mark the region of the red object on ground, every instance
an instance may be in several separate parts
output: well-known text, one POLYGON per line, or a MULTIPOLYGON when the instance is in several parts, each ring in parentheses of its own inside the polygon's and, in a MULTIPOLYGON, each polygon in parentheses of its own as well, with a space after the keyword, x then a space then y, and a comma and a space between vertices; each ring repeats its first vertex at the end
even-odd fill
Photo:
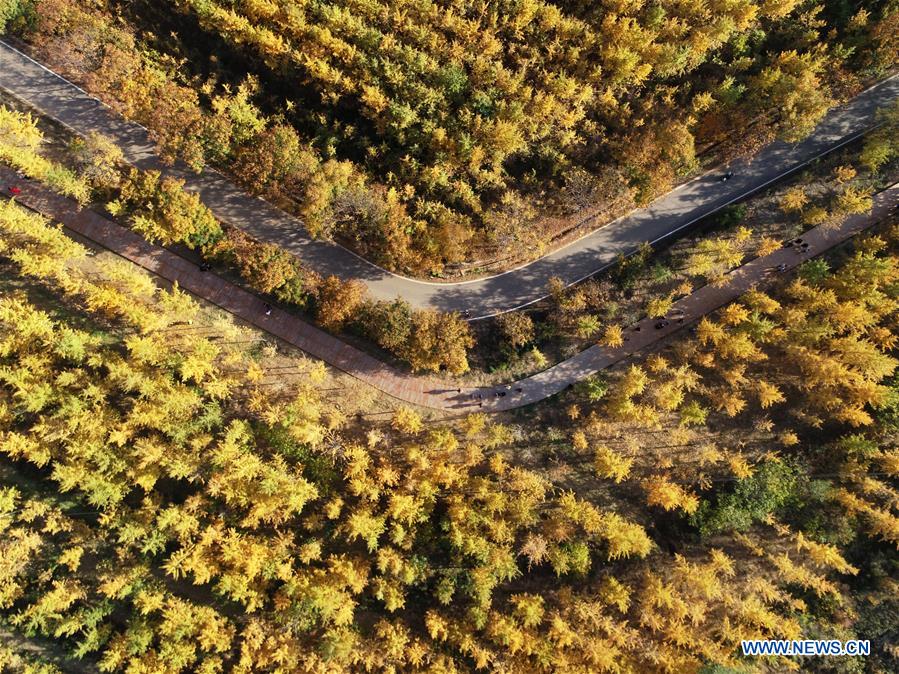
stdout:
POLYGON ((9 188, 9 192, 13 195, 17 195, 21 193, 21 189, 19 187, 15 186, 10 186, 9 188))

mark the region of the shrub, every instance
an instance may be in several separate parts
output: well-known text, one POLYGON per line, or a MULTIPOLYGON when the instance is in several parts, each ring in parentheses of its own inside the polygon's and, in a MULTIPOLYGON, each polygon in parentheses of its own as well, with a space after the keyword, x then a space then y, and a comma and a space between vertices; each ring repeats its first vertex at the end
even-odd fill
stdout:
POLYGON ((526 345, 530 343, 534 340, 535 332, 533 320, 526 314, 519 312, 511 312, 499 315, 496 320, 499 331, 504 341, 509 344, 512 348, 518 348, 526 345))
POLYGON ((360 326, 364 334, 374 340, 379 346, 396 354, 400 354, 408 341, 412 330, 413 316, 413 311, 409 303, 400 298, 389 302, 385 301, 371 302, 367 303, 360 316, 360 326))
POLYGON ((445 369, 454 374, 462 374, 468 370, 467 349, 473 347, 475 342, 467 323, 457 315, 430 310, 415 312, 409 343, 405 346, 403 355, 415 371, 427 370, 436 372, 445 369))
POLYGON ((724 229, 729 229, 739 224, 745 219, 747 209, 744 204, 736 204, 725 207, 721 210, 717 217, 717 222, 718 226, 724 229))
POLYGON ((258 242, 240 230, 229 228, 219 242, 214 246, 207 249, 210 256, 220 259, 237 267, 243 279, 256 290, 263 293, 271 293, 281 301, 305 307, 310 296, 318 286, 319 280, 315 273, 305 269, 295 257, 275 244, 258 242))
POLYGON ((617 282, 624 288, 628 288, 632 286, 644 269, 653 252, 652 246, 648 243, 643 243, 634 253, 628 256, 621 254, 617 260, 614 275, 617 282))
POLYGON ((121 182, 121 173, 120 168, 124 163, 124 156, 122 150, 110 139, 96 132, 90 134, 85 138, 76 138, 70 145, 70 150, 76 157, 79 173, 88 180, 96 189, 110 189, 118 187, 121 182))
POLYGON ((300 188, 318 168, 318 161, 314 153, 301 142, 295 130, 290 126, 279 124, 263 131, 238 151, 233 170, 241 182, 257 193, 275 196, 285 195, 300 188))
POLYGON ((201 201, 198 195, 187 192, 182 181, 162 177, 158 171, 142 171, 132 169, 122 187, 118 198, 109 204, 108 209, 114 215, 126 215, 134 229, 150 241, 158 241, 164 245, 183 242, 191 248, 207 248, 223 237, 221 227, 211 212, 201 201))
POLYGON ((335 330, 341 328, 355 314, 362 304, 366 290, 365 285, 357 280, 344 281, 332 274, 319 285, 317 299, 317 319, 320 324, 329 329, 335 330))

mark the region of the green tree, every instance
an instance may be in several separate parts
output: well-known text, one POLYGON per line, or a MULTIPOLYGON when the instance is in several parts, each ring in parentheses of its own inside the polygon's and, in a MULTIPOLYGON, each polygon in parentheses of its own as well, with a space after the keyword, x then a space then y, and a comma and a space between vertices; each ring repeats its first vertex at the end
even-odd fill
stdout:
POLYGON ((755 523, 762 521, 770 514, 774 514, 796 501, 799 493, 800 476, 797 469, 784 462, 768 461, 756 466, 752 476, 737 481, 732 491, 721 492, 714 500, 704 499, 691 520, 700 530, 703 535, 711 535, 729 530, 744 531, 755 523))
POLYGON ((35 0, 0 0, 0 35, 8 31, 6 30, 14 31, 28 25, 37 19, 36 15, 35 0))

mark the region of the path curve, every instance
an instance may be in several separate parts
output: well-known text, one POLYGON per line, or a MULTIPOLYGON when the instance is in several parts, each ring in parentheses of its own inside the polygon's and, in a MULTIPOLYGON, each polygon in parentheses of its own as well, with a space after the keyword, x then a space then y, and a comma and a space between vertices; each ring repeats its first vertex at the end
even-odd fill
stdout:
POLYGON ((414 307, 471 313, 473 320, 524 307, 544 298, 550 277, 559 277, 569 286, 613 264, 618 255, 630 253, 643 242, 657 243, 677 234, 698 220, 758 190, 860 136, 874 124, 876 110, 899 97, 899 74, 885 80, 831 111, 808 138, 797 144, 774 142, 750 158, 737 160, 713 173, 704 174, 684 184, 643 208, 632 212, 531 263, 493 277, 454 283, 434 283, 407 278, 383 270, 336 244, 309 239, 300 220, 247 193, 211 168, 198 175, 183 167, 168 167, 161 164, 146 128, 123 119, 86 92, 4 42, 0 41, 0 86, 83 136, 96 130, 116 140, 129 162, 143 169, 156 169, 185 181, 187 187, 197 192, 218 218, 263 240, 276 243, 291 251, 317 272, 364 280, 375 299, 404 298, 414 307), (733 171, 736 177, 723 184, 718 178, 723 170, 733 171))
POLYGON ((782 263, 790 269, 872 226, 899 206, 899 182, 876 195, 871 213, 847 217, 839 226, 821 225, 801 235, 810 245, 810 254, 798 254, 791 248, 782 248, 767 256, 754 259, 730 273, 725 287, 705 286, 674 303, 671 313, 683 317, 682 324, 673 319, 664 329, 655 329, 656 319, 646 319, 626 328, 627 341, 620 349, 593 345, 573 357, 534 375, 505 386, 461 389, 457 385, 434 378, 403 373, 288 312, 275 308, 267 316, 263 299, 211 273, 200 271, 197 265, 164 248, 151 244, 130 230, 35 183, 17 181, 14 171, 0 166, 0 182, 7 185, 14 181, 21 187, 19 202, 171 282, 177 281, 180 287, 396 398, 415 405, 444 410, 497 412, 529 405, 561 392, 576 382, 612 365, 684 328, 702 316, 735 299, 764 279, 782 263))

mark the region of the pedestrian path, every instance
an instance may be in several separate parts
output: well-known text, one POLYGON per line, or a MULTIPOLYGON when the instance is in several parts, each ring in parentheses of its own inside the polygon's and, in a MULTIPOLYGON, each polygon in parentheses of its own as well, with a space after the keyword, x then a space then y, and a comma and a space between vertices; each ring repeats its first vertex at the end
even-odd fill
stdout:
POLYGON ((570 358, 539 373, 504 386, 460 389, 458 384, 431 377, 406 374, 288 312, 275 307, 270 309, 263 299, 213 273, 201 271, 197 265, 164 248, 149 243, 135 233, 92 210, 79 208, 76 203, 34 182, 18 180, 12 170, 0 166, 0 182, 6 186, 14 185, 22 191, 15 197, 18 202, 60 223, 65 227, 110 250, 253 325, 400 400, 415 405, 442 410, 495 412, 521 407, 543 400, 655 343, 731 301, 782 268, 785 272, 879 222, 899 205, 899 182, 876 195, 871 213, 847 217, 838 225, 820 225, 801 236, 808 249, 782 248, 769 255, 751 261, 728 274, 729 282, 721 287, 705 286, 676 302, 661 328, 658 319, 646 319, 626 328, 627 341, 619 348, 595 345, 570 358))
POLYGON ((491 277, 453 283, 430 282, 389 273, 335 243, 309 238, 302 221, 265 201, 248 194, 227 177, 208 167, 198 174, 183 166, 164 166, 148 131, 139 125, 126 120, 85 91, 0 40, 0 86, 83 136, 95 131, 112 138, 122 150, 128 162, 142 169, 156 169, 184 181, 188 189, 196 192, 219 219, 265 242, 275 243, 294 254, 317 273, 363 280, 373 298, 391 300, 400 296, 414 307, 469 313, 473 320, 526 306, 546 296, 549 278, 557 277, 570 285, 614 264, 619 254, 630 254, 644 242, 663 242, 687 230, 693 223, 803 167, 810 162, 858 138, 876 123, 876 111, 899 97, 899 76, 889 77, 830 111, 812 133, 799 143, 774 142, 760 149, 754 156, 736 159, 725 167, 696 177, 647 205, 607 224, 587 217, 581 227, 592 230, 587 235, 521 267, 491 277), (722 183, 722 172, 732 172, 734 177, 722 183))

